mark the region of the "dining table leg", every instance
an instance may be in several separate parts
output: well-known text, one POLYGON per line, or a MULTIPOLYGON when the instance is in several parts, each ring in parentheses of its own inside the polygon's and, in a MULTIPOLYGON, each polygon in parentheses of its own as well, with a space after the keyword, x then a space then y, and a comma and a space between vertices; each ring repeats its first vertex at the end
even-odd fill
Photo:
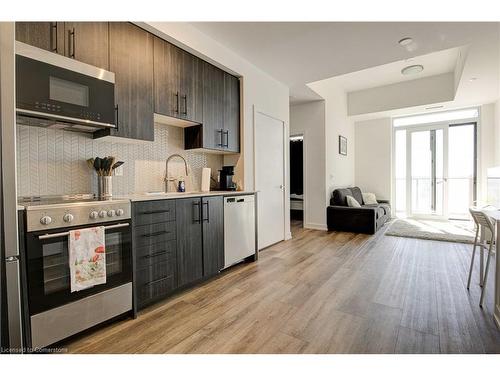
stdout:
MULTIPOLYGON (((494 304, 494 319, 496 324, 499 329, 500 327, 500 257, 497 251, 495 257, 496 264, 495 271, 495 281, 494 304)), ((500 244, 500 219, 496 219, 496 245, 500 244)))

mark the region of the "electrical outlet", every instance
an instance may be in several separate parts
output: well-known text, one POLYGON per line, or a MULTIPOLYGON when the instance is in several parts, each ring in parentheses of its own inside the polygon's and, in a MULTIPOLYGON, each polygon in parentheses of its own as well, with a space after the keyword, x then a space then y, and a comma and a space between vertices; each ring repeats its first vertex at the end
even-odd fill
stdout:
POLYGON ((123 176, 123 166, 121 166, 117 167, 114 171, 114 175, 117 176, 123 176))

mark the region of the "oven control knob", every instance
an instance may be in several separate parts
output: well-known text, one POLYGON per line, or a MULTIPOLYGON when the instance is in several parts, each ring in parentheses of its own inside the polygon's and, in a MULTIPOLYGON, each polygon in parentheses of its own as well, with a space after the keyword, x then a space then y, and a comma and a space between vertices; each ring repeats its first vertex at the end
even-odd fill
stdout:
POLYGON ((40 223, 44 225, 48 225, 52 222, 52 218, 49 216, 44 216, 40 219, 40 223))
POLYGON ((124 210, 123 209, 120 209, 116 210, 116 215, 118 216, 122 216, 124 214, 124 210))
POLYGON ((99 213, 96 211, 92 211, 91 213, 90 211, 89 217, 92 219, 97 219, 99 217, 99 213))
POLYGON ((99 213, 99 217, 101 218, 105 218, 107 214, 108 213, 104 210, 101 210, 99 213))
POLYGON ((107 213, 108 217, 113 217, 115 214, 115 210, 109 210, 107 213))
POLYGON ((74 217, 73 215, 68 213, 67 215, 66 213, 63 217, 64 222, 65 222, 69 223, 73 221, 74 217))

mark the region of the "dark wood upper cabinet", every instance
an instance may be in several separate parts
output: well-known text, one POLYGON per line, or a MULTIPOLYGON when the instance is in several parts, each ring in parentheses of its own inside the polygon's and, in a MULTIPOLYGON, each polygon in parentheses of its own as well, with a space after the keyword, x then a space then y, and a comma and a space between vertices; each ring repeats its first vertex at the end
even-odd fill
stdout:
POLYGON ((189 284, 203 277, 203 262, 202 227, 201 223, 202 215, 201 198, 186 198, 176 200, 176 225, 177 231, 176 235, 177 241, 177 267, 178 283, 179 287, 189 284))
POLYGON ((202 197, 202 204, 203 248, 203 272, 205 277, 217 274, 224 267, 224 223, 223 200, 223 196, 217 196, 215 197, 202 197))
POLYGON ((209 149, 222 149, 223 143, 224 100, 224 72, 218 68, 208 63, 204 62, 203 67, 203 133, 202 137, 203 143, 201 147, 209 149))
POLYGON ((94 133, 94 137, 109 135, 142 140, 154 141, 154 126, 153 113, 154 109, 153 92, 153 35, 134 25, 123 22, 110 22, 109 27, 109 59, 110 71, 115 72, 115 102, 117 106, 117 130, 105 130, 94 133))
POLYGON ((96 131, 94 138, 110 135, 141 140, 154 140, 154 113, 201 124, 185 128, 185 149, 205 149, 223 152, 240 152, 240 84, 239 79, 160 38, 130 23, 122 22, 16 22, 16 40, 75 59, 79 61, 111 71, 115 73, 115 100, 117 107, 116 115, 117 129, 96 131))
POLYGON ((36 47, 73 58, 79 61, 105 69, 109 71, 109 47, 108 22, 16 22, 16 40, 32 45, 36 47))
POLYGON ((202 125, 184 129, 185 135, 185 149, 200 149, 201 148, 226 152, 234 152, 236 153, 240 151, 240 86, 239 79, 204 61, 203 66, 203 118, 202 125))
POLYGON ((202 105, 203 105, 202 76, 202 61, 196 57, 165 41, 155 36, 154 44, 155 108, 155 112, 164 115, 196 122, 201 123, 203 118, 202 105))
POLYGON ((108 22, 65 22, 64 39, 64 54, 68 57, 73 58, 79 61, 108 70, 109 70, 109 26, 108 22))
POLYGON ((227 73, 224 73, 224 119, 223 142, 223 146, 225 150, 233 152, 240 152, 240 86, 238 78, 227 73))
POLYGON ((180 82, 180 73, 183 53, 179 48, 157 37, 154 37, 154 76, 155 112, 164 115, 174 117, 180 117, 181 108, 180 97, 181 93, 180 82))
POLYGON ((181 118, 200 123, 203 121, 203 84, 202 80, 203 66, 203 61, 187 52, 183 51, 181 67, 180 83, 181 85, 181 118))
POLYGON ((16 40, 45 50, 54 52, 55 53, 64 54, 64 22, 16 22, 15 28, 16 36, 16 40))

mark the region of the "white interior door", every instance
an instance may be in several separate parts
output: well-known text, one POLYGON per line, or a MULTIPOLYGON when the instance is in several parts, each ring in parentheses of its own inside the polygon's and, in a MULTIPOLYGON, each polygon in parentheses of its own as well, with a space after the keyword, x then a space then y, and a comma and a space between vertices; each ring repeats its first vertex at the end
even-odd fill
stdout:
POLYGON ((257 111, 255 112, 254 145, 255 163, 254 168, 255 184, 255 188, 258 192, 258 248, 261 249, 280 241, 284 240, 285 236, 284 189, 284 168, 285 162, 284 153, 285 149, 284 140, 284 125, 283 121, 278 120, 257 111))

